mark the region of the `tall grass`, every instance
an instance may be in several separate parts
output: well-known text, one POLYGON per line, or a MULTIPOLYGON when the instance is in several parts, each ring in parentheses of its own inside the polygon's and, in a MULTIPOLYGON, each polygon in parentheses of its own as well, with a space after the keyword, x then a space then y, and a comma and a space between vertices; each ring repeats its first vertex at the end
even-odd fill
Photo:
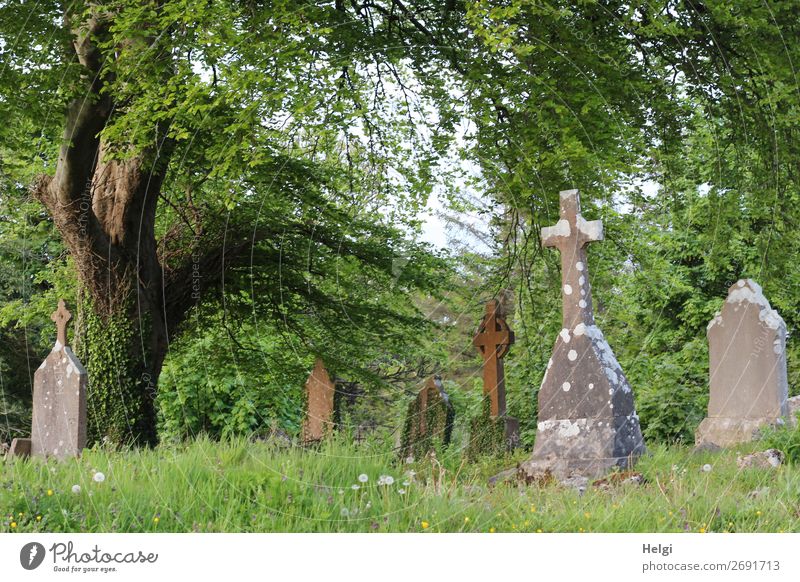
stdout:
POLYGON ((518 462, 526 454, 465 464, 459 450, 451 450, 442 457, 411 464, 398 460, 389 443, 371 442, 354 445, 338 437, 318 447, 305 449, 242 439, 217 442, 201 438, 190 443, 162 446, 154 450, 111 451, 92 448, 79 459, 62 462, 34 460, 5 462, 0 469, 0 531, 15 532, 561 532, 759 532, 800 531, 800 472, 793 464, 771 470, 737 469, 736 455, 759 447, 753 444, 738 451, 694 454, 686 447, 653 447, 636 467, 646 480, 644 485, 618 484, 606 489, 591 486, 583 493, 556 485, 526 487, 514 485, 487 486, 487 477, 518 462), (391 476, 392 484, 379 484, 380 476, 391 476), (96 471, 105 476, 101 483, 94 480, 96 471))

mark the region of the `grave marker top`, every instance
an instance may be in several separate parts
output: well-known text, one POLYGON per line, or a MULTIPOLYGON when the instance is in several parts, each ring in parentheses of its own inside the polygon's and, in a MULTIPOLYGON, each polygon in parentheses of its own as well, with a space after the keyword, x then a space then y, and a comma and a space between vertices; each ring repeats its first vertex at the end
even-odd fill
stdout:
POLYGON ((58 303, 58 308, 51 315, 51 320, 57 325, 57 340, 56 347, 64 347, 68 345, 66 327, 68 323, 72 318, 72 314, 67 310, 66 305, 63 299, 60 299, 58 303))
POLYGON ((590 286, 588 282, 588 268, 586 248, 587 243, 604 240, 603 228, 601 220, 587 221, 581 216, 579 190, 568 190, 560 192, 560 219, 554 226, 541 228, 542 246, 559 248, 560 253, 562 274, 563 328, 572 329, 580 322, 588 326, 594 325, 590 286))

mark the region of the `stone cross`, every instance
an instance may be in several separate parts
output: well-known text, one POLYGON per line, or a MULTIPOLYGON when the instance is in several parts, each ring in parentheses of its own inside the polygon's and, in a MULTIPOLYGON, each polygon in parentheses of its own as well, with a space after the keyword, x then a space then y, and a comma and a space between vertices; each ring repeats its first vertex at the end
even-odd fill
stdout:
POLYGON ((709 347, 710 395, 707 418, 698 427, 695 437, 696 445, 701 448, 725 447, 752 440, 762 426, 780 424, 789 420, 788 389, 786 354, 786 327, 782 318, 771 306, 757 283, 749 279, 742 279, 730 287, 726 302, 707 327, 709 347))
POLYGON ((34 375, 32 432, 31 441, 31 454, 35 456, 63 458, 78 456, 85 447, 87 439, 87 404, 86 400, 87 372, 68 345, 66 327, 71 317, 64 301, 60 299, 57 310, 50 316, 57 327, 57 340, 51 351, 34 375))
POLYGON ((563 328, 572 329, 580 322, 588 326, 594 324, 590 287, 588 281, 588 268, 586 247, 588 243, 602 241, 604 237, 601 220, 587 221, 582 217, 580 210, 579 195, 577 189, 560 192, 560 220, 553 226, 543 228, 541 234, 543 247, 556 247, 560 252, 562 280, 563 328))
POLYGON ((514 333, 510 329, 505 320, 499 313, 499 302, 494 299, 486 303, 485 315, 473 340, 473 345, 479 349, 484 358, 483 373, 483 393, 490 396, 490 413, 492 417, 504 416, 506 412, 505 385, 503 358, 508 353, 509 347, 515 342, 514 333))
POLYGON ((333 421, 335 386, 322 360, 317 358, 314 368, 308 378, 305 386, 307 398, 306 407, 306 416, 302 430, 302 440, 307 443, 320 441, 332 431, 333 421))
POLYGON ((57 345, 63 346, 67 346, 67 332, 66 330, 67 324, 72 318, 72 314, 67 310, 66 305, 63 299, 60 299, 58 303, 58 309, 51 314, 51 319, 57 326, 57 345))
POLYGON ((631 388, 612 350, 594 321, 587 261, 586 245, 603 239, 602 222, 586 221, 581 215, 578 190, 560 192, 560 219, 556 225, 542 229, 543 246, 558 248, 561 254, 562 278, 563 326, 557 337, 538 395, 539 411, 536 439, 532 458, 520 465, 520 477, 526 480, 535 480, 547 474, 565 477, 576 473, 586 476, 600 475, 615 466, 625 467, 645 450, 631 388))

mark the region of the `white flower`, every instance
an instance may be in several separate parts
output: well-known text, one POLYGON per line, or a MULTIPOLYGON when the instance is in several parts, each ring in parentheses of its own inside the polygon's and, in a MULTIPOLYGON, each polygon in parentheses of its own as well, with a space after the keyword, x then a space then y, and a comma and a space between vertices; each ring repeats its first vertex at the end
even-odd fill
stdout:
POLYGON ((80 485, 76 485, 78 484, 74 485, 73 485, 71 490, 74 494, 78 494, 81 492, 81 488, 80 485))
POLYGON ((339 489, 338 492, 339 495, 343 495, 344 494, 344 490, 343 489, 339 489))
POLYGON ((394 483, 394 479, 392 476, 388 476, 387 474, 385 481, 386 485, 391 485, 394 483))
POLYGON ((712 470, 712 466, 710 464, 706 464, 702 467, 702 471, 705 472, 709 472, 712 470))
POLYGON ((386 475, 380 475, 377 482, 379 486, 382 485, 391 485, 394 483, 394 479, 392 476, 386 475))
POLYGON ((403 481, 402 484, 403 486, 407 487, 411 484, 410 483, 407 479, 406 481, 403 481))
POLYGON ((348 509, 344 507, 340 509, 340 515, 343 517, 349 517, 350 513, 348 509))
POLYGON ((351 489, 355 491, 360 489, 360 486, 357 484, 353 484, 351 487, 351 489))
POLYGON ((405 489, 400 488, 402 489, 398 489, 398 493, 402 495, 406 493, 405 489))
POLYGON ((371 507, 371 501, 368 501, 365 507, 365 509, 370 509, 371 507))
POLYGON ((410 456, 405 459, 406 464, 412 464, 414 461, 414 457, 412 456, 410 456))
POLYGON ((105 479, 105 475, 101 472, 96 472, 93 477, 93 480, 98 483, 102 483, 105 479))
POLYGON ((368 482, 368 478, 369 479, 367 474, 360 474, 358 477, 358 481, 362 482, 360 483, 364 483, 368 482))

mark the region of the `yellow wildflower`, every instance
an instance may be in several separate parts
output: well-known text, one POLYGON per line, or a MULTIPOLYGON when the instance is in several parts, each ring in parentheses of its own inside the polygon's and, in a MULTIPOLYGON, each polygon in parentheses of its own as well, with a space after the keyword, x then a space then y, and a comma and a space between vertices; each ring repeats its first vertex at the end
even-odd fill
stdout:
POLYGON ((426 521, 422 521, 421 524, 421 525, 423 529, 427 529, 428 528, 430 524, 426 521))
POLYGON ((496 531, 494 527, 490 527, 489 532, 490 533, 495 533, 495 531, 496 531))
POLYGON ((50 496, 54 495, 53 494, 53 490, 52 489, 48 489, 47 491, 47 495, 50 496))
POLYGON ((158 524, 160 520, 161 519, 157 516, 153 518, 153 522, 156 524, 158 524))
POLYGON ((10 525, 12 529, 15 529, 17 527, 17 523, 14 521, 12 521, 10 525))

